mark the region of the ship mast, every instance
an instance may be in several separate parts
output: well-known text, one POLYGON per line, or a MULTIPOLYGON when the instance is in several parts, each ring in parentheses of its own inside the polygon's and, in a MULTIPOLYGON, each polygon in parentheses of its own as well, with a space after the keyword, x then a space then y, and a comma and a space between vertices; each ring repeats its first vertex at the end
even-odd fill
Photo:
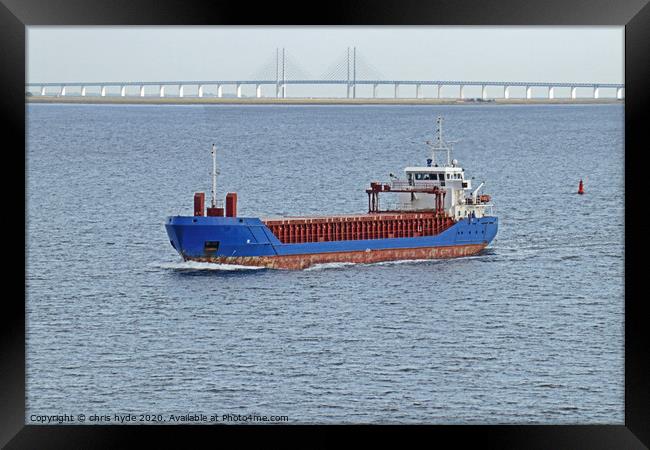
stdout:
POLYGON ((442 117, 438 115, 436 122, 437 127, 436 130, 436 140, 435 145, 432 145, 430 141, 425 142, 430 146, 432 154, 431 160, 433 165, 436 165, 435 158, 435 151, 445 151, 447 155, 447 166, 451 165, 450 153, 451 151, 451 142, 447 143, 443 142, 442 121, 442 117))
POLYGON ((211 151, 213 163, 212 180, 212 190, 211 207, 216 209, 216 185, 218 170, 217 172, 216 153, 216 147, 213 143, 211 151))

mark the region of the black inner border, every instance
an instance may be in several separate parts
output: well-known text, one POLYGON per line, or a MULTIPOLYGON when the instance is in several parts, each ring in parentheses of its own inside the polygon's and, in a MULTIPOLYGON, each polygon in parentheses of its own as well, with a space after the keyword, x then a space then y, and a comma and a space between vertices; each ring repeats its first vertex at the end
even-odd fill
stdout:
MULTIPOLYGON (((435 444, 451 438, 459 443, 476 442, 491 448, 645 448, 650 445, 650 358, 647 345, 648 333, 644 325, 647 315, 640 271, 644 266, 641 230, 644 224, 642 164, 632 158, 642 155, 646 124, 644 120, 650 95, 650 7, 647 0, 628 0, 615 2, 607 0, 552 0, 541 2, 510 0, 470 0, 334 1, 323 3, 271 2, 261 5, 230 1, 209 3, 195 0, 0 0, 0 76, 4 153, 3 199, 11 201, 5 211, 25 211, 23 218, 26 222, 25 99, 25 27, 31 25, 584 25, 625 25, 625 195, 625 425, 515 426, 329 426, 328 430, 353 430, 363 439, 371 433, 383 439, 397 430, 429 437, 425 442, 435 444), (16 194, 16 183, 11 177, 23 169, 23 197, 16 194)), ((47 426, 25 425, 25 256, 22 267, 12 260, 13 253, 6 252, 10 279, 23 278, 23 296, 5 294, 2 308, 0 386, 0 444, 12 448, 104 448, 129 445, 136 438, 157 439, 167 444, 185 442, 189 431, 203 438, 217 431, 227 431, 244 440, 249 440, 251 430, 276 436, 278 431, 314 431, 311 426, 257 426, 235 427, 177 426, 47 426)), ((318 438, 300 442, 309 446, 339 443, 320 432, 318 438)), ((27 232, 23 221, 22 239, 7 236, 6 240, 26 250, 27 232)), ((217 446, 224 441, 212 441, 217 446)))

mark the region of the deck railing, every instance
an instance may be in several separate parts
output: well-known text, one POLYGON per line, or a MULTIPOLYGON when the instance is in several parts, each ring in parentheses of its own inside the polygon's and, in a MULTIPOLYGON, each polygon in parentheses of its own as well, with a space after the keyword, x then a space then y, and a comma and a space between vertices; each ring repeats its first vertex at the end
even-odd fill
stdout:
POLYGON ((432 190, 432 191, 436 188, 440 189, 440 184, 431 182, 417 182, 411 183, 407 181, 393 181, 390 183, 384 183, 389 184, 392 190, 432 190))

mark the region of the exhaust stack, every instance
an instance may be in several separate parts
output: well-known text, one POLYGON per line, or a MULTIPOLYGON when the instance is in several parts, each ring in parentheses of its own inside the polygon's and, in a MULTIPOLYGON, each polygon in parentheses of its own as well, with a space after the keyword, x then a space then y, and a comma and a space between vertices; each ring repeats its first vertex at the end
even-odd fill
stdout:
POLYGON ((235 193, 227 193, 226 198, 226 217, 236 217, 237 215, 237 194, 235 193))
POLYGON ((194 216, 204 216, 205 210, 205 193, 203 192, 196 192, 194 195, 194 216))

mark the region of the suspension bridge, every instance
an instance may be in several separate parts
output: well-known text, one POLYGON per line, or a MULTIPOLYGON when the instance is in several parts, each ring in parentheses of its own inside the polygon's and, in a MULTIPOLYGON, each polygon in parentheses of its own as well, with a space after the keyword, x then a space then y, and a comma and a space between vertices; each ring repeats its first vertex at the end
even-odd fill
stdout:
POLYGON ((557 82, 424 79, 420 80, 392 79, 383 74, 357 52, 356 47, 348 47, 346 51, 318 76, 314 77, 301 67, 296 58, 289 54, 285 48, 275 50, 275 55, 250 75, 241 79, 134 81, 89 81, 26 83, 27 95, 47 97, 97 97, 115 96, 124 97, 164 97, 168 96, 187 97, 224 97, 224 87, 234 87, 234 93, 227 96, 242 98, 244 87, 254 87, 254 98, 288 98, 289 86, 327 86, 338 85, 344 87, 345 98, 360 99, 359 87, 366 87, 365 98, 377 98, 379 89, 390 89, 389 96, 396 99, 407 97, 400 95, 400 88, 410 87, 411 97, 416 99, 429 98, 439 99, 446 98, 467 99, 469 89, 481 93, 473 97, 483 100, 500 99, 533 99, 535 93, 537 98, 560 99, 601 98, 609 93, 609 98, 624 99, 624 85, 615 83, 581 82, 557 82), (425 86, 430 95, 425 98, 425 86))

